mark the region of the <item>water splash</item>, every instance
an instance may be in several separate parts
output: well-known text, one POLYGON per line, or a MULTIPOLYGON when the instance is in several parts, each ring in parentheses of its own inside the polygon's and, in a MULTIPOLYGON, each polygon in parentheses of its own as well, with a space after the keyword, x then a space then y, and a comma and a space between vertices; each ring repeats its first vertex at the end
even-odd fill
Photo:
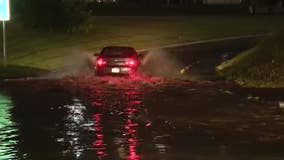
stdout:
POLYGON ((173 55, 173 54, 168 53, 165 51, 161 49, 155 49, 146 54, 146 55, 142 63, 143 64, 142 69, 143 72, 145 72, 150 75, 156 76, 169 77, 173 78, 180 77, 180 71, 183 67, 182 63, 179 62, 173 55))
POLYGON ((45 76, 43 76, 43 78, 50 79, 57 79, 62 78, 68 76, 78 76, 86 74, 91 74, 93 73, 92 66, 94 60, 91 52, 81 49, 74 49, 73 53, 67 57, 65 59, 63 63, 59 68, 53 71, 47 75, 45 76))

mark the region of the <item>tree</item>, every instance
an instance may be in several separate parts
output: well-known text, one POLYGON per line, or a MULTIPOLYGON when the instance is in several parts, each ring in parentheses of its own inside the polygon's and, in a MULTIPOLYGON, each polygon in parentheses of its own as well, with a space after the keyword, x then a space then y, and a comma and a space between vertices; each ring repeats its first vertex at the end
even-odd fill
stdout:
POLYGON ((71 29, 77 28, 86 23, 90 16, 88 12, 87 6, 89 2, 86 0, 14 0, 12 5, 14 9, 17 20, 23 22, 26 26, 38 29, 59 30, 64 30, 66 31, 71 29))

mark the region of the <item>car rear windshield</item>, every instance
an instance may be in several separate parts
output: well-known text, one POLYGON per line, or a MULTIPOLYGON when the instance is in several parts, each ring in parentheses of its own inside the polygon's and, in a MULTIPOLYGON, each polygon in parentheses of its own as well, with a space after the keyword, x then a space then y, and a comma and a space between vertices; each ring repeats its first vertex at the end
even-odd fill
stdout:
POLYGON ((132 48, 104 48, 101 54, 102 55, 108 57, 130 57, 137 56, 137 52, 132 48))

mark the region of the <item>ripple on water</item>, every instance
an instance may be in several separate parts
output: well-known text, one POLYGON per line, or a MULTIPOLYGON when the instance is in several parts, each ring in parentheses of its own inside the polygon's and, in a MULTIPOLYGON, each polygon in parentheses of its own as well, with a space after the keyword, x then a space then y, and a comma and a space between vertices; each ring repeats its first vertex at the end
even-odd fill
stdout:
POLYGON ((18 139, 18 130, 16 127, 16 123, 12 121, 10 110, 12 109, 13 105, 11 99, 7 96, 3 94, 0 93, 0 159, 16 159, 18 154, 16 148, 17 143, 18 145, 17 137, 18 139))

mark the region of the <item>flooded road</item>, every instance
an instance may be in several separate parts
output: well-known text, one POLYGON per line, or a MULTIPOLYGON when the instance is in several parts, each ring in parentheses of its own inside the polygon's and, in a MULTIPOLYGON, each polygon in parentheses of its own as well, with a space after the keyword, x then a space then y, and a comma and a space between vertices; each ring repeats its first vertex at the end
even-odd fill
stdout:
POLYGON ((255 160, 282 160, 284 156, 284 89, 264 89, 242 88, 232 83, 224 81, 216 77, 214 68, 219 63, 252 46, 255 42, 249 39, 236 43, 235 39, 231 42, 201 45, 197 44, 195 46, 170 48, 162 51, 156 51, 150 59, 153 63, 148 66, 153 72, 154 76, 144 76, 128 78, 118 77, 96 77, 91 74, 86 74, 53 79, 28 79, 0 82, 0 160, 75 160, 79 159, 86 160, 94 159, 103 160, 255 160))
POLYGON ((170 79, 158 77, 149 77, 129 79, 116 77, 99 78, 92 76, 83 76, 81 77, 68 77, 58 80, 35 80, 7 82, 1 86, 0 101, 1 108, 0 129, 0 159, 118 159, 136 160, 143 159, 201 159, 282 159, 284 155, 282 150, 284 146, 284 113, 279 104, 283 101, 284 89, 264 91, 271 96, 263 96, 261 90, 249 89, 243 89, 229 83, 219 82, 193 82, 188 80, 170 79))

